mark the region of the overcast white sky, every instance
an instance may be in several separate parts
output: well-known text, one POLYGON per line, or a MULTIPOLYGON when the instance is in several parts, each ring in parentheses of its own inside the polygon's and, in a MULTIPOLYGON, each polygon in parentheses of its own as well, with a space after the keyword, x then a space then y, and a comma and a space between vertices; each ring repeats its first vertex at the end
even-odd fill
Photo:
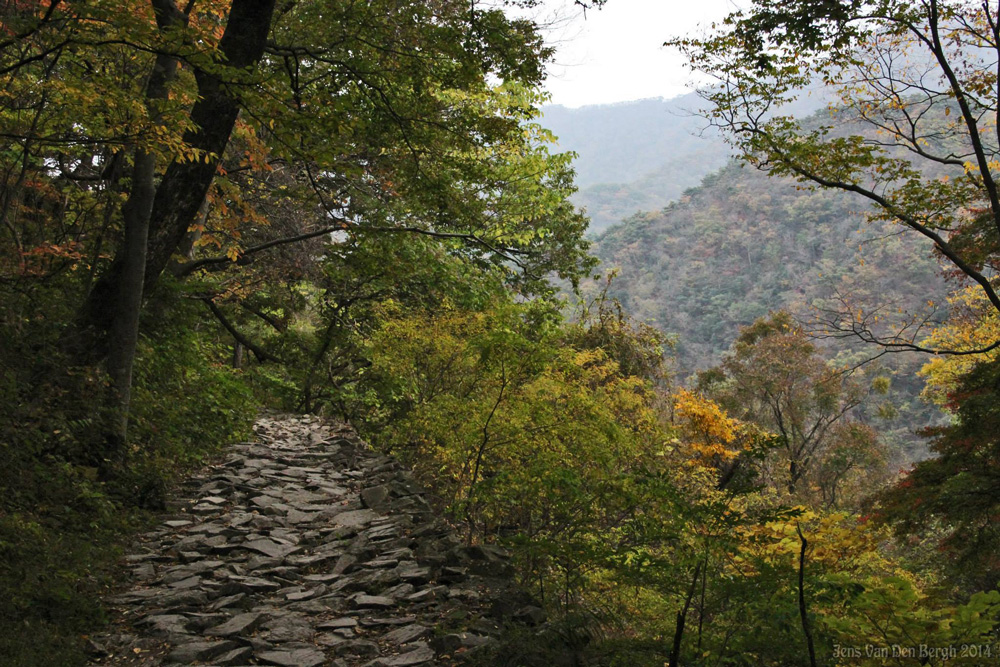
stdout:
POLYGON ((688 34, 721 19, 736 8, 733 0, 609 0, 603 9, 584 13, 569 0, 547 0, 539 19, 562 18, 549 33, 549 38, 558 48, 555 66, 551 66, 547 87, 555 103, 572 107, 618 102, 654 97, 673 97, 690 91, 690 77, 679 54, 660 46, 669 37, 688 34))

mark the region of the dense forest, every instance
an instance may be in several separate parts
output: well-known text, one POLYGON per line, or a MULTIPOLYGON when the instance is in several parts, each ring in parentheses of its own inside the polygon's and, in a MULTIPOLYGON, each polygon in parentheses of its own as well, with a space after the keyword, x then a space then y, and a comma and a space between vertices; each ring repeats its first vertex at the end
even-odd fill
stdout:
MULTIPOLYGON (((512 630, 466 659, 481 665, 664 665, 989 664, 1000 658, 999 442, 1000 335, 995 256, 1000 253, 998 7, 951 2, 754 3, 701 37, 672 41, 694 68, 719 82, 704 91, 704 122, 725 137, 743 163, 676 186, 680 200, 607 231, 591 251, 585 215, 574 205, 573 155, 560 152, 541 112, 545 66, 554 56, 537 24, 485 3, 412 1, 138 0, 7 0, 0 18, 0 664, 86 665, 89 636, 110 620, 102 597, 117 586, 125 544, 167 506, 173 484, 247 434, 261 409, 346 418, 375 448, 398 458, 435 494, 436 508, 471 545, 499 544, 511 552, 518 585, 550 614, 543 627, 512 630), (802 121, 780 112, 820 80, 835 97, 834 111, 802 121), (927 423, 918 445, 908 429, 927 423)), ((584 183, 629 183, 657 172, 673 183, 677 167, 631 172, 585 176, 584 183)))
MULTIPOLYGON (((932 253, 916 253, 888 225, 864 222, 867 206, 845 194, 825 190, 804 191, 792 182, 734 163, 706 177, 699 187, 686 190, 678 201, 657 212, 639 213, 597 237, 593 253, 618 272, 608 292, 633 316, 671 335, 673 372, 682 379, 717 365, 743 328, 774 311, 787 311, 806 329, 816 334, 816 343, 832 363, 852 366, 877 355, 879 351, 857 345, 855 341, 825 337, 820 320, 835 300, 850 298, 909 313, 922 312, 930 299, 944 303, 949 289, 932 253)), ((925 382, 916 374, 927 359, 915 354, 880 358, 867 372, 877 368, 891 383, 891 393, 872 413, 899 466, 924 455, 926 442, 916 431, 943 420, 940 411, 920 397, 925 382), (891 402, 893 409, 876 419, 879 407, 891 402)))

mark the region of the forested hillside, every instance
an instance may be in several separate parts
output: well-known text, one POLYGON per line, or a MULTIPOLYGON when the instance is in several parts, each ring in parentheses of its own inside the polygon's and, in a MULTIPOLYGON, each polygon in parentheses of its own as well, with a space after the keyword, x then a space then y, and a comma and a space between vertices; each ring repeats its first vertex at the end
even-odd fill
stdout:
POLYGON ((598 236, 593 251, 607 267, 621 269, 611 291, 633 315, 675 336, 678 366, 686 374, 714 365, 741 328, 772 311, 787 309, 804 321, 814 316, 810 306, 821 306, 837 294, 870 294, 907 311, 919 310, 929 300, 943 300, 947 293, 944 276, 932 252, 912 252, 911 243, 921 243, 908 235, 902 239, 886 225, 865 223, 864 215, 869 209, 865 203, 842 193, 804 190, 787 179, 772 178, 753 167, 732 163, 705 178, 700 186, 686 190, 678 201, 659 211, 640 213, 598 236))
MULTIPOLYGON (((981 664, 1000 652, 999 471, 1000 213, 997 70, 979 66, 983 52, 997 53, 998 11, 962 3, 756 3, 702 37, 674 41, 695 67, 714 77, 709 114, 754 170, 728 165, 662 212, 642 214, 600 238, 599 254, 623 267, 621 276, 598 276, 584 215, 573 206, 574 170, 540 120, 545 68, 554 56, 538 25, 493 5, 452 0, 252 0, 16 1, 1 5, 0 51, 0 665, 160 664, 167 641, 180 661, 271 664, 587 666, 981 664), (276 437, 238 446, 265 410, 311 415, 268 424, 345 419, 379 452, 366 463, 311 429, 295 453, 276 437), (913 369, 885 363, 894 351, 934 353, 925 375, 930 393, 952 418, 922 435, 934 455, 900 472, 903 423, 915 423, 913 369), (524 623, 477 626, 475 642, 452 631, 480 594, 472 577, 495 573, 517 588, 517 608, 488 611, 524 623), (837 92, 840 112, 803 123, 773 112, 818 78, 837 92), (385 524, 378 508, 391 498, 432 522, 443 547, 464 539, 460 560, 418 542, 428 523, 385 524), (151 638, 156 649, 114 655, 91 638, 108 625, 151 638), (881 71, 885 55, 906 47, 928 50, 940 72, 881 71), (120 555, 154 519, 167 524, 138 559, 120 555), (401 462, 434 501, 423 507, 410 484, 382 476, 401 462), (195 512, 213 521, 185 521, 176 490, 186 480, 195 512), (112 593, 132 584, 133 612, 116 615, 112 593), (195 472, 230 452, 235 474, 195 472), (435 625, 386 631, 385 607, 397 618, 435 625), (551 278, 581 297, 569 314, 551 278), (281 603, 240 614, 263 594, 281 603), (886 82, 924 92, 905 99, 886 82)), ((655 140, 622 131, 610 180, 679 179, 642 161, 694 146, 678 135, 655 140)))

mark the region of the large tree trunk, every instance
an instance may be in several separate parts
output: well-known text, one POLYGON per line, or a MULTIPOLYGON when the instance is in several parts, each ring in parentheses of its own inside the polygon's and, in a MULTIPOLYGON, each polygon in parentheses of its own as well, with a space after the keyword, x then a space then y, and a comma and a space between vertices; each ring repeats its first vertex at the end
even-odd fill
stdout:
MULTIPOLYGON (((139 146, 135 152, 129 196, 123 207, 124 238, 118 254, 121 267, 108 334, 108 350, 107 367, 111 382, 112 422, 109 429, 109 451, 105 452, 105 457, 114 459, 126 442, 133 367, 138 337, 139 315, 141 309, 149 227, 156 189, 154 184, 156 163, 155 155, 139 146)), ((176 75, 177 58, 162 52, 156 58, 146 86, 145 96, 151 122, 155 124, 161 122, 153 103, 167 98, 169 85, 176 75)), ((178 10, 172 0, 152 0, 158 26, 162 31, 187 22, 187 17, 178 10)))
MULTIPOLYGON (((172 162, 168 167, 153 198, 149 222, 142 289, 147 294, 156 283, 198 212, 212 182, 220 159, 227 145, 241 107, 235 84, 226 84, 214 67, 212 71, 196 70, 199 97, 191 111, 191 119, 196 128, 185 135, 185 143, 209 157, 198 161, 172 162)), ((225 68, 229 80, 245 77, 256 68, 263 54, 276 0, 234 0, 220 45, 220 69, 225 68)), ((126 278, 126 256, 119 252, 108 271, 95 284, 81 312, 81 326, 84 336, 81 346, 86 361, 96 362, 108 354, 112 342, 109 337, 119 304, 118 297, 124 283, 136 284, 132 278, 126 278)))

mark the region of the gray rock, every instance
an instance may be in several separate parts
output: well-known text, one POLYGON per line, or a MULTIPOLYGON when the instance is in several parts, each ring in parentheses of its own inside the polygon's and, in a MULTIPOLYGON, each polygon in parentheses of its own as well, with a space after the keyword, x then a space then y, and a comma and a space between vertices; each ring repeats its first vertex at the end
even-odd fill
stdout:
POLYGON ((443 567, 438 578, 443 582, 448 583, 458 583, 464 581, 468 576, 468 572, 467 568, 461 567, 443 567))
POLYGON ((230 637, 251 632, 259 625, 264 614, 251 612, 237 615, 220 625, 210 628, 203 633, 208 636, 230 637))
POLYGON ((202 634, 207 629, 218 625, 224 622, 229 618, 228 614, 222 613, 191 613, 189 616, 191 623, 191 629, 202 634))
POLYGON ((233 606, 239 603, 247 597, 245 593, 236 593, 238 594, 222 597, 211 604, 206 608, 210 611, 218 611, 218 610, 233 606))
POLYGON ((377 513, 370 509, 362 509, 358 510, 344 512, 336 515, 333 519, 335 525, 343 527, 362 527, 371 523, 374 519, 378 517, 377 513))
POLYGON ((403 583, 382 591, 380 594, 387 597, 398 598, 405 598, 414 593, 415 589, 413 585, 407 583, 403 583))
POLYGON ((242 548, 247 549, 261 553, 272 558, 283 558, 300 549, 293 545, 280 544, 272 540, 266 539, 259 539, 239 545, 242 548))
POLYGON ((314 637, 313 642, 320 646, 331 648, 336 647, 348 641, 348 637, 333 633, 324 633, 314 637))
POLYGON ((367 488, 361 491, 361 497, 364 507, 379 511, 384 511, 387 507, 390 495, 390 491, 388 487, 384 485, 380 485, 367 488))
POLYGON ((232 641, 194 641, 176 646, 166 658, 167 662, 189 664, 197 661, 204 662, 240 647, 237 643, 232 641))
POLYGON ((307 618, 291 613, 286 613, 270 620, 262 626, 268 630, 267 639, 272 642, 309 641, 316 632, 307 618))
POLYGON ((260 577, 247 577, 233 576, 222 588, 219 594, 226 595, 233 595, 242 592, 256 593, 274 591, 280 590, 281 586, 279 583, 260 577))
POLYGON ((400 535, 398 527, 390 525, 371 528, 365 535, 372 541, 379 541, 397 537, 400 535))
POLYGON ((440 597, 446 596, 448 592, 448 588, 445 586, 436 586, 419 591, 409 596, 406 599, 411 602, 425 602, 440 597))
POLYGON ((275 665, 282 667, 318 667, 325 662, 324 652, 314 648, 296 648, 294 649, 278 649, 256 653, 256 658, 265 664, 275 665))
POLYGON ((254 651, 252 647, 241 647, 225 653, 212 659, 212 664, 226 667, 240 665, 245 665, 252 658, 254 651))
POLYGON ((388 633, 383 636, 382 640, 389 643, 398 645, 407 644, 430 633, 430 628, 417 624, 413 624, 399 628, 388 633))
POLYGON ((331 571, 334 574, 342 574, 348 571, 352 566, 358 562, 358 558, 356 556, 349 554, 345 554, 339 558, 331 571))
POLYGON ((156 575, 156 573, 154 565, 150 563, 144 563, 132 568, 133 577, 141 581, 147 581, 153 579, 156 575))
POLYGON ((295 592, 287 593, 285 597, 290 601, 303 601, 322 595, 326 590, 326 586, 322 585, 322 584, 314 588, 295 592))
POLYGON ((408 615, 400 617, 388 617, 384 618, 372 617, 363 617, 359 620, 359 624, 365 627, 388 626, 403 626, 415 623, 417 619, 414 615, 408 615))
POLYGON ((514 617, 515 620, 527 625, 536 626, 545 622, 546 618, 546 614, 544 610, 539 607, 531 605, 526 605, 515 612, 514 617))
POLYGON ((202 582, 201 576, 193 576, 182 580, 168 584, 171 588, 180 590, 185 589, 196 588, 200 586, 202 582))
POLYGON ((338 656, 343 655, 355 655, 361 657, 377 655, 379 648, 374 642, 358 639, 356 640, 349 640, 344 642, 333 648, 333 650, 338 656))
POLYGON ((366 664, 366 667, 410 667, 427 663, 433 661, 435 657, 435 652, 425 644, 411 651, 396 656, 379 658, 366 664))
POLYGON ((201 560, 195 563, 168 568, 163 574, 162 579, 165 583, 172 583, 187 579, 195 575, 202 574, 223 567, 226 563, 216 560, 201 560))
POLYGON ((396 605, 396 601, 389 597, 361 594, 353 597, 352 601, 355 607, 360 608, 390 608, 396 605))
POLYGON ((189 590, 170 591, 165 594, 162 593, 156 596, 156 602, 163 610, 179 610, 189 608, 196 608, 207 603, 208 599, 207 593, 197 590, 189 590))
POLYGON ((155 636, 167 636, 177 634, 183 634, 188 632, 191 622, 189 618, 183 615, 175 614, 159 614, 145 617, 139 624, 151 627, 151 633, 155 636))

